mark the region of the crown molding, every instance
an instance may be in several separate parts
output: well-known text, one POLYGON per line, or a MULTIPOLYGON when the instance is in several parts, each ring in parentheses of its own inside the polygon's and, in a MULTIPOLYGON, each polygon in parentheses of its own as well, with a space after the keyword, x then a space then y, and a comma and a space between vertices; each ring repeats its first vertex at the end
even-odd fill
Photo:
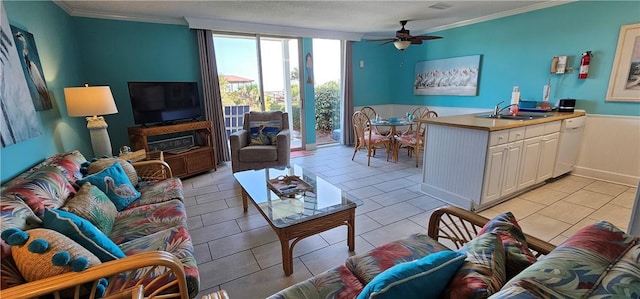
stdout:
POLYGON ((462 21, 446 25, 435 27, 424 31, 420 34, 430 33, 469 25, 501 18, 524 13, 537 10, 543 9, 566 4, 573 2, 580 1, 578 0, 552 0, 549 1, 538 3, 532 5, 498 13, 462 21))
MULTIPOLYGON (((180 25, 187 25, 193 29, 206 29, 218 31, 258 34, 269 34, 287 36, 296 36, 357 41, 368 38, 371 39, 384 37, 351 32, 344 32, 306 28, 234 21, 218 19, 209 19, 189 17, 178 18, 140 16, 134 16, 115 14, 111 14, 87 10, 75 9, 69 6, 66 1, 58 0, 53 0, 53 2, 63 9, 69 16, 140 22, 180 25)), ((580 0, 551 0, 524 7, 481 17, 462 21, 446 25, 435 27, 420 31, 416 30, 420 35, 469 25, 501 18, 578 1, 580 0)))
POLYGON ((185 19, 191 29, 205 29, 217 31, 257 34, 266 34, 282 36, 308 37, 315 38, 335 39, 355 41, 360 41, 362 37, 362 33, 345 32, 314 29, 306 28, 264 24, 216 19, 208 19, 189 17, 185 17, 185 19))
POLYGON ((75 9, 66 4, 66 1, 57 0, 53 0, 53 2, 63 9, 68 15, 76 17, 82 17, 104 19, 138 22, 155 23, 165 24, 180 25, 188 25, 183 18, 166 18, 160 17, 138 16, 123 15, 115 14, 111 14, 100 12, 79 9, 75 9))

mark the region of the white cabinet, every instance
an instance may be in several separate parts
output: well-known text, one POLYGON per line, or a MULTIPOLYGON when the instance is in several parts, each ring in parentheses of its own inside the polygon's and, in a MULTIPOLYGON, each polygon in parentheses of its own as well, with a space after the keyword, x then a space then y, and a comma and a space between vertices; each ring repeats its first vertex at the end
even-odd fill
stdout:
MULTIPOLYGON (((528 125, 524 122, 518 127, 511 126, 501 130, 487 130, 471 125, 478 122, 478 118, 469 119, 452 117, 452 122, 457 125, 427 123, 426 143, 421 191, 432 197, 469 210, 477 210, 486 208, 542 182, 551 176, 555 163, 561 121, 552 121, 528 125)), ((515 121, 491 120, 494 122, 515 124, 515 121)))
POLYGON ((487 153, 487 159, 485 169, 482 197, 480 203, 490 202, 500 198, 501 194, 501 186, 504 168, 507 152, 507 145, 502 145, 498 146, 490 147, 487 153))
POLYGON ((557 133, 549 134, 544 136, 542 142, 542 146, 536 179, 536 183, 544 181, 552 177, 554 169, 556 156, 558 148, 559 140, 559 132, 555 132, 557 133))
POLYGON ((523 149, 518 182, 518 189, 523 189, 552 177, 557 150, 560 125, 559 121, 531 126, 526 127, 523 149))
POLYGON ((486 159, 482 197, 481 196, 480 204, 488 203, 513 193, 517 191, 517 180, 523 143, 525 128, 515 128, 515 129, 496 131, 491 133, 489 137, 489 146, 486 159))
POLYGON ((517 191, 518 174, 520 167, 520 162, 523 145, 523 141, 520 141, 509 144, 507 151, 507 157, 505 166, 501 196, 505 196, 513 193, 517 191))
POLYGON ((522 189, 535 184, 536 180, 539 159, 541 151, 542 143, 542 136, 538 136, 540 137, 530 138, 524 141, 522 157, 518 183, 518 189, 522 189))

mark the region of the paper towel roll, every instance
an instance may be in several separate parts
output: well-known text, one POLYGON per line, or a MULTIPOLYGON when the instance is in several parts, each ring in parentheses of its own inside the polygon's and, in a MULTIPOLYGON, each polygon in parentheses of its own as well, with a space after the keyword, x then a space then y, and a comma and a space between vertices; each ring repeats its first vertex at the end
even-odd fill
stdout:
POLYGON ((511 98, 511 103, 512 105, 520 103, 519 102, 520 96, 519 87, 514 85, 511 98))

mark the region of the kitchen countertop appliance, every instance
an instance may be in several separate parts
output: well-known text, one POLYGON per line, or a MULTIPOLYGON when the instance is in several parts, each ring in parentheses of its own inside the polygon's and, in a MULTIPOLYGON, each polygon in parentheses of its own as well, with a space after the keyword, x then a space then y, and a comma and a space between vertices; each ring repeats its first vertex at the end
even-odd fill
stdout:
POLYGON ((559 139, 558 151, 553 176, 554 178, 569 172, 572 171, 576 162, 581 146, 586 116, 582 116, 580 117, 570 118, 562 121, 561 129, 559 139))
POLYGON ((575 108, 576 100, 574 99, 560 99, 559 101, 558 108, 558 112, 574 112, 575 108))

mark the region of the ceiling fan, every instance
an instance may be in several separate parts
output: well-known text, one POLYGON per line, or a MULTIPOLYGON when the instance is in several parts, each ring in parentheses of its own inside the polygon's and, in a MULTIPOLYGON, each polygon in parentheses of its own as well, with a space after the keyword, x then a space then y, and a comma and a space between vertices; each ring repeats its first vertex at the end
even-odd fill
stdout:
POLYGON ((382 45, 394 42, 393 43, 397 49, 402 51, 409 47, 412 44, 422 44, 424 40, 428 40, 439 39, 443 37, 425 35, 413 36, 410 34, 410 30, 405 29, 405 25, 407 24, 408 20, 403 20, 399 22, 401 24, 402 28, 396 32, 396 36, 394 38, 378 39, 369 41, 386 41, 382 45))

